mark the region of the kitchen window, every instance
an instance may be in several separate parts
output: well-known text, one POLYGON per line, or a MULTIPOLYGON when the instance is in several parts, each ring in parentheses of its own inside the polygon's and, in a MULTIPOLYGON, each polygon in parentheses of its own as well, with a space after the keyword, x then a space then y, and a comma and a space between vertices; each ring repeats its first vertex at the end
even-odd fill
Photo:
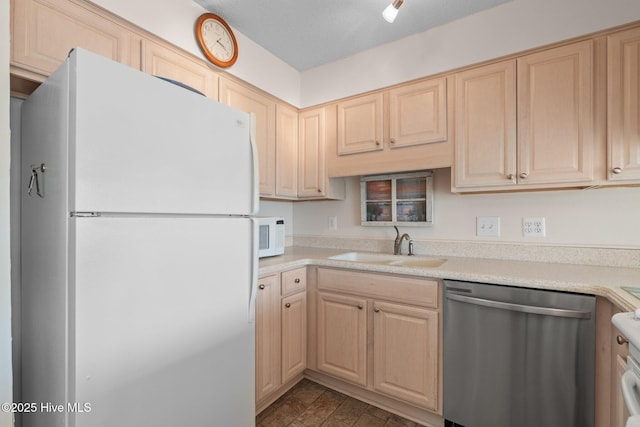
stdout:
POLYGON ((424 226, 433 224, 433 187, 431 170, 419 172, 398 174, 367 176, 361 177, 361 225, 383 225, 424 226))

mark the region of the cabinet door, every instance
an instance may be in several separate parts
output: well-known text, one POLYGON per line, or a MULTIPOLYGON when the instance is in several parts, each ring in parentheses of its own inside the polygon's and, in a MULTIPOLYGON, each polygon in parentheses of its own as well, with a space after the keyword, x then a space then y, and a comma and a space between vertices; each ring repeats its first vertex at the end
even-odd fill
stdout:
POLYGON ((438 409, 438 335, 438 315, 436 311, 404 305, 374 301, 374 345, 374 374, 373 385, 376 390, 394 397, 434 411, 438 409))
POLYGON ((276 107, 276 182, 275 196, 296 197, 298 192, 297 190, 298 182, 297 178, 298 166, 298 112, 279 103, 276 107))
POLYGON ((307 346, 306 331, 307 327, 306 292, 301 292, 282 299, 282 382, 283 384, 305 370, 306 366, 306 350, 307 346))
POLYGON ((389 117, 390 147, 395 148, 443 141, 447 140, 446 78, 443 77, 393 89, 389 91, 389 117))
POLYGON ((595 88, 593 73, 593 40, 582 42, 547 50, 522 57, 517 60, 518 126, 518 180, 520 184, 567 183, 588 183, 594 179, 594 115, 593 100, 595 88))
POLYGON ((220 77, 219 97, 221 102, 245 112, 254 113, 256 121, 256 141, 258 149, 259 163, 259 183, 261 196, 273 196, 275 192, 275 158, 276 146, 275 142, 276 136, 275 128, 276 122, 276 104, 268 97, 223 77, 220 77))
POLYGON ((259 288, 256 300, 256 398, 257 402, 278 388, 281 383, 281 320, 279 275, 273 275, 258 279, 259 288))
POLYGON ((455 135, 454 188, 466 188, 516 185, 516 98, 515 61, 504 61, 455 74, 455 135))
POLYGON ((381 92, 368 95, 362 96, 338 103, 338 119, 337 126, 338 132, 337 147, 339 155, 343 155, 362 152, 374 151, 383 149, 383 94, 381 92))
POLYGON ((197 62, 194 58, 187 55, 153 42, 145 40, 142 45, 143 58, 142 63, 142 71, 149 74, 174 80, 187 85, 203 93, 207 96, 214 99, 218 100, 218 88, 217 75, 204 64, 197 62))
POLYGON ((11 65, 39 76, 26 75, 41 81, 63 63, 72 48, 80 47, 127 65, 137 68, 139 64, 131 53, 135 52, 139 53, 139 49, 132 46, 133 34, 121 26, 96 13, 89 7, 84 7, 71 1, 37 0, 11 0, 12 22, 12 34, 11 65))
POLYGON ((331 375, 362 386, 366 386, 367 348, 367 335, 366 331, 367 311, 367 299, 320 292, 318 296, 317 319, 317 369, 331 375))
POLYGON ((325 158, 326 120, 325 109, 321 107, 300 113, 299 118, 299 163, 298 186, 298 195, 301 197, 319 197, 324 195, 327 188, 326 184, 325 158))
POLYGON ((608 36, 608 179, 615 181, 640 180, 640 28, 631 29, 608 36))

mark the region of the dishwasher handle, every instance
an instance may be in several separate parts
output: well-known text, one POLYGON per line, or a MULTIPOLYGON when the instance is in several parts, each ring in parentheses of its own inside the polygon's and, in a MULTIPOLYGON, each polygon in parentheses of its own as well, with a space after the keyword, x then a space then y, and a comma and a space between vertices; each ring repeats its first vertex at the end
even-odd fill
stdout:
POLYGON ((481 298, 460 295, 451 293, 447 293, 446 298, 455 301, 487 307, 531 314, 535 314, 562 317, 582 319, 591 319, 591 311, 583 311, 543 307, 510 303, 485 299, 481 298))

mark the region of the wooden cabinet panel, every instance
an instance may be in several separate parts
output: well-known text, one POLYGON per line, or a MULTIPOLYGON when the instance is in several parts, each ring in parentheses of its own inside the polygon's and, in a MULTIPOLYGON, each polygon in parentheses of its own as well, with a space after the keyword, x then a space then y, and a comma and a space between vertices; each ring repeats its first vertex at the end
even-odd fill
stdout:
POLYGON ((298 194, 298 112, 279 103, 276 107, 276 148, 275 167, 276 171, 275 194, 277 196, 290 197, 295 198, 298 194))
POLYGON ((278 274, 258 279, 259 287, 256 300, 256 402, 276 390, 281 384, 281 316, 280 286, 278 274))
POLYGON ((152 75, 158 76, 174 80, 187 85, 203 93, 210 98, 218 100, 218 79, 216 74, 203 63, 196 61, 193 57, 145 39, 142 43, 142 52, 143 56, 142 65, 142 71, 152 75))
POLYGON ((299 118, 299 156, 298 195, 301 197, 318 197, 323 196, 326 189, 325 146, 326 117, 324 108, 317 108, 300 113, 299 118))
POLYGON ((615 181, 640 180, 640 28, 636 28, 608 35, 608 180, 615 181))
POLYGON ((383 123, 383 92, 358 97, 338 103, 337 109, 338 119, 337 126, 338 132, 337 147, 339 155, 343 155, 370 151, 374 151, 383 149, 383 134, 384 130, 383 123))
POLYGON ((389 118, 390 148, 396 148, 447 140, 447 128, 446 78, 442 77, 396 88, 389 91, 389 118))
POLYGON ((268 97, 224 77, 220 77, 219 97, 221 102, 243 111, 253 113, 256 121, 256 143, 258 148, 259 164, 259 183, 261 196, 273 196, 275 192, 275 169, 276 135, 275 131, 276 119, 276 103, 268 97))
POLYGON ((303 372, 306 368, 307 330, 306 292, 301 292, 282 299, 282 382, 283 384, 303 372))
POLYGON ((587 183, 594 180, 594 111, 593 100, 595 88, 594 83, 593 40, 586 41, 547 50, 518 58, 517 62, 518 126, 518 178, 520 184, 569 183, 587 183))
POLYGON ((435 411, 438 407, 438 349, 439 337, 438 312, 421 308, 378 301, 374 301, 373 328, 373 359, 374 371, 373 386, 375 390, 406 401, 435 411))
POLYGON ((11 0, 12 22, 12 40, 11 61, 12 73, 41 81, 53 72, 65 60, 71 48, 80 47, 135 68, 139 68, 139 61, 132 53, 139 52, 139 47, 132 46, 135 38, 132 32, 96 13, 89 6, 85 7, 76 2, 61 0, 11 0))
POLYGON ((454 188, 502 186, 516 184, 516 98, 515 61, 510 60, 465 71, 455 75, 455 129, 454 188))
POLYGON ((300 292, 306 290, 306 267, 302 267, 302 268, 286 271, 282 273, 282 296, 285 297, 294 293, 300 292))
POLYGON ((317 318, 317 366, 318 370, 364 387, 366 386, 367 350, 367 299, 320 292, 318 296, 317 318))

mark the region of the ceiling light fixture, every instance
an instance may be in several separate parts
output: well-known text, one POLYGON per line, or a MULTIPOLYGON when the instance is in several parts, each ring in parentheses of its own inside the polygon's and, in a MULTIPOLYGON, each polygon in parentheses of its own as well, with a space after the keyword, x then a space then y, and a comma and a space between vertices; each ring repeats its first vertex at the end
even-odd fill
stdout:
POLYGON ((383 12, 382 13, 383 18, 389 23, 393 23, 398 13, 399 8, 401 7, 404 1, 405 0, 393 0, 391 4, 385 8, 383 12))

